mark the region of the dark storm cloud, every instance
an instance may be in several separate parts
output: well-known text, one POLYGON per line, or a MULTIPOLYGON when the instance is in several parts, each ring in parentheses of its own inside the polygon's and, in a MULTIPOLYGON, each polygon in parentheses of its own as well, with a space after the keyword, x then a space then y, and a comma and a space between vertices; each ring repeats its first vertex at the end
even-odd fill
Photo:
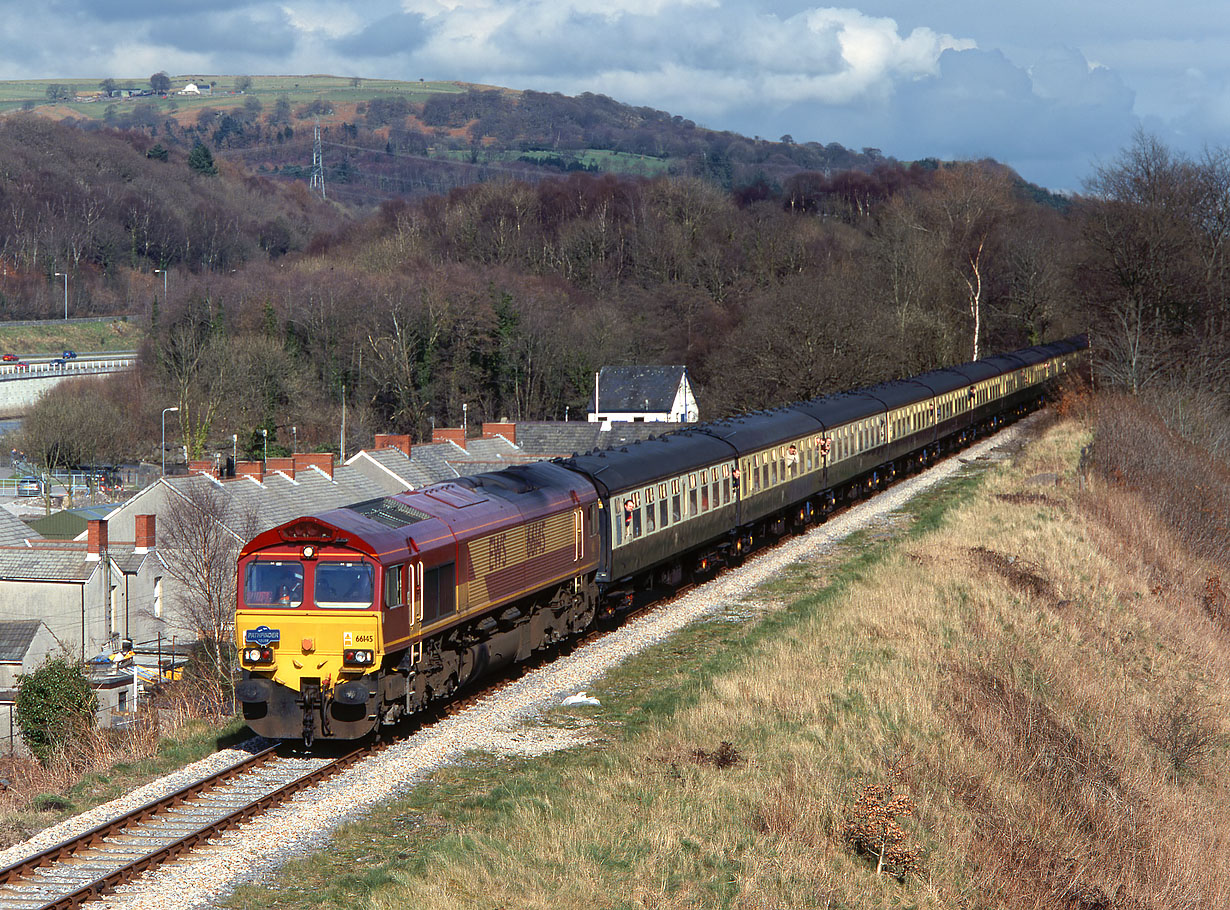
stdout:
POLYGON ((381 57, 411 53, 423 45, 429 34, 424 16, 416 13, 394 13, 371 23, 362 29, 332 42, 333 50, 353 58, 381 57))

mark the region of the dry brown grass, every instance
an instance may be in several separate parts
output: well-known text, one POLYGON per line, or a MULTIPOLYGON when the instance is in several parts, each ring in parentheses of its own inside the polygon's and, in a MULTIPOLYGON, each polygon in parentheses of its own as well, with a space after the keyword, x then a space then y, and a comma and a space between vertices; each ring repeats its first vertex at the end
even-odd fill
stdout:
MULTIPOLYGON (((1225 705, 1230 694, 1230 633, 1224 627, 1224 552, 1204 546, 1217 519, 1154 503, 1154 492, 1134 472, 1156 462, 1124 460, 1121 472, 1076 471, 1081 449, 1091 442, 1087 426, 1071 418, 1055 424, 1009 466, 994 471, 973 501, 951 511, 941 529, 911 540, 828 597, 809 602, 779 636, 758 642, 738 669, 716 676, 698 701, 634 737, 603 761, 562 766, 549 789, 455 831, 455 843, 371 898, 371 907, 516 906, 962 908, 1097 910, 1208 908, 1230 905, 1230 792, 1227 788, 1225 705), (913 859, 896 876, 876 875, 875 837, 853 835, 859 818, 883 827, 879 846, 903 845, 913 859), (713 761, 726 745, 738 761, 713 761), (1029 483, 1047 477, 1045 494, 1029 483)), ((1112 451, 1099 436, 1097 459, 1112 451)), ((1091 409, 1078 401, 1069 414, 1091 409)))

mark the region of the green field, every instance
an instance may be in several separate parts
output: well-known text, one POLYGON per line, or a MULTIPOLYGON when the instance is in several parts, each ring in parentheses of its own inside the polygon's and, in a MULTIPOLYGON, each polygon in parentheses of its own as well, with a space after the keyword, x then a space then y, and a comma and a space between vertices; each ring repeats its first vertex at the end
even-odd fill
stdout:
POLYGON ((30 356, 57 355, 66 349, 84 353, 107 351, 138 350, 144 338, 144 328, 124 317, 116 317, 108 320, 57 323, 51 322, 36 325, 0 323, 0 353, 12 353, 24 358, 30 356))
MULTIPOLYGON (((181 74, 170 76, 173 93, 191 82, 199 86, 215 83, 213 94, 153 96, 101 99, 90 102, 49 102, 47 95, 49 85, 64 85, 81 94, 100 91, 101 78, 0 81, 0 111, 11 111, 29 107, 61 116, 101 119, 107 106, 152 103, 166 113, 190 112, 208 107, 218 109, 242 105, 246 97, 255 96, 267 105, 285 95, 292 105, 305 104, 323 98, 341 104, 355 103, 381 96, 398 95, 420 102, 434 93, 463 93, 470 86, 452 82, 419 81, 410 82, 381 79, 355 79, 351 77, 312 75, 251 76, 251 86, 244 94, 235 93, 237 75, 181 74)), ((149 89, 149 78, 114 78, 117 88, 138 90, 149 89)))

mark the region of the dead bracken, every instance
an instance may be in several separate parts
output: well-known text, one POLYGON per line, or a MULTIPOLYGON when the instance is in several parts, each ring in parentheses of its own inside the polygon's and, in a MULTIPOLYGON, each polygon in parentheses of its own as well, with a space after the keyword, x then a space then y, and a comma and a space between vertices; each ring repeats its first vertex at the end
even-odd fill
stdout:
POLYGON ((1046 494, 1033 492, 1012 492, 995 494, 995 498, 1001 501, 1021 505, 1033 504, 1050 505, 1057 505, 1056 500, 1046 494))
POLYGON ((693 758, 699 764, 707 764, 719 769, 723 769, 731 767, 742 761, 741 753, 729 742, 723 740, 716 751, 710 752, 700 749, 693 750, 693 758))
POLYGON ((969 551, 979 564, 996 572, 1015 588, 1042 599, 1054 601, 1058 599, 1050 582, 1039 574, 1026 567, 1027 563, 1019 557, 1011 556, 979 546, 973 548, 969 551))

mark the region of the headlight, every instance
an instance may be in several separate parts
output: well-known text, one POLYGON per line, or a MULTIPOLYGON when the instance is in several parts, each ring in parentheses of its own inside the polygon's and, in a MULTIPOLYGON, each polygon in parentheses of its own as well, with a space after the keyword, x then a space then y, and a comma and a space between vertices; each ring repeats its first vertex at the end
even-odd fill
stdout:
POLYGON ((269 648, 248 648, 243 650, 242 654, 245 661, 249 663, 273 663, 273 651, 269 648))
POLYGON ((343 653, 343 662, 348 665, 363 666, 371 666, 374 662, 374 652, 370 650, 346 649, 343 653))

